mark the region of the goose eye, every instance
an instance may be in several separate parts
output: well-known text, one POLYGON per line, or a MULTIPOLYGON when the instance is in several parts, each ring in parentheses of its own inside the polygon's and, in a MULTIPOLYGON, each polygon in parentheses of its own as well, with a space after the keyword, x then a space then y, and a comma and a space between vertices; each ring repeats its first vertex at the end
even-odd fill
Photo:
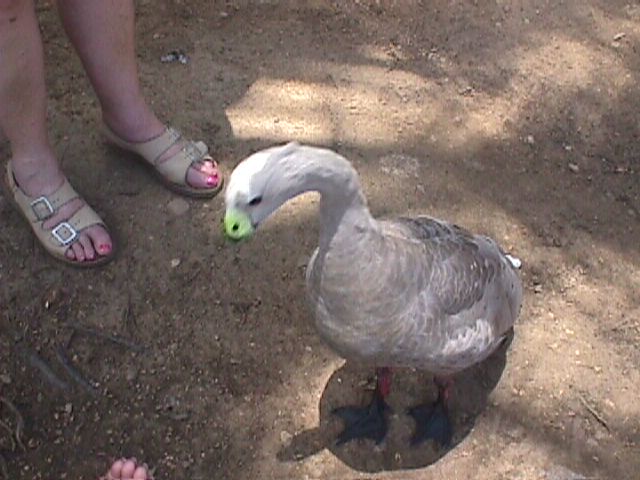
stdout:
POLYGON ((259 196, 251 199, 248 203, 248 205, 253 206, 255 206, 261 203, 262 199, 263 198, 259 196))

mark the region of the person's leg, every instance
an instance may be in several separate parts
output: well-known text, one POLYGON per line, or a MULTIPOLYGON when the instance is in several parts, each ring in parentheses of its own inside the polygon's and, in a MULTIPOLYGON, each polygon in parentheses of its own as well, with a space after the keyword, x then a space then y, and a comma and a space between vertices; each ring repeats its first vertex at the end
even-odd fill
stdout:
MULTIPOLYGON (((156 137, 164 131, 165 127, 150 109, 141 92, 135 53, 134 6, 132 0, 58 0, 59 11, 67 34, 78 53, 99 99, 102 108, 103 120, 112 131, 123 139, 130 142, 143 142, 156 137)), ((187 175, 187 182, 194 187, 210 188, 217 183, 217 166, 208 161, 196 166, 191 167, 187 175)), ((180 147, 176 146, 161 157, 161 161, 170 158, 180 147)))
MULTIPOLYGON (((42 43, 32 0, 0 0, 0 126, 9 140, 12 154, 11 163, 15 178, 21 189, 30 196, 48 195, 56 191, 65 180, 48 138, 46 120, 46 97, 42 43)), ((112 242, 106 230, 98 225, 81 232, 79 241, 70 246, 66 254, 69 258, 79 261, 94 259, 96 255, 106 255, 111 252, 112 242)), ((48 229, 69 218, 83 205, 83 200, 76 199, 61 207, 57 214, 45 222, 44 227, 48 229)))

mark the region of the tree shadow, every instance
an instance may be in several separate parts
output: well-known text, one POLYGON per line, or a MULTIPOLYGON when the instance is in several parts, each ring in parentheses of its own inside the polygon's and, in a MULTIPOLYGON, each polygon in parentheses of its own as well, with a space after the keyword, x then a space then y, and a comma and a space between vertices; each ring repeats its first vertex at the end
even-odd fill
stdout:
POLYGON ((429 373, 406 369, 395 370, 392 390, 388 402, 392 410, 388 418, 389 431, 384 441, 379 446, 368 440, 356 440, 340 446, 336 445, 336 438, 342 427, 341 422, 332 412, 335 408, 347 405, 364 405, 369 401, 372 388, 367 386, 376 384, 372 376, 365 382, 366 375, 371 375, 371 370, 347 362, 333 373, 326 385, 319 402, 319 423, 317 427, 300 432, 278 452, 278 460, 285 462, 299 461, 326 449, 351 468, 358 471, 371 473, 404 469, 418 469, 434 464, 453 450, 468 437, 488 403, 490 395, 499 382, 507 362, 507 353, 514 337, 512 332, 499 348, 486 360, 462 372, 455 377, 455 383, 450 403, 450 411, 454 432, 452 443, 447 450, 429 441, 413 447, 409 444, 414 428, 414 422, 405 411, 409 408, 425 401, 435 401, 437 394, 429 373))

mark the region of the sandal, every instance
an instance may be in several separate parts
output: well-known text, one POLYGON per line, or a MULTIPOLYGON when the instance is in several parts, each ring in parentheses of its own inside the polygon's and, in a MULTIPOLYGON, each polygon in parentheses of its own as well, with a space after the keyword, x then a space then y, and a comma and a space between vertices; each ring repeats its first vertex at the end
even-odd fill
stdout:
POLYGON ((224 179, 218 174, 219 183, 211 188, 203 188, 193 187, 187 183, 187 177, 188 169, 193 165, 207 160, 212 162, 217 167, 218 163, 208 154, 208 148, 204 142, 187 141, 184 147, 171 157, 160 162, 158 161, 165 152, 183 139, 182 133, 171 127, 167 127, 163 133, 148 141, 135 143, 126 141, 114 133, 104 122, 101 130, 109 142, 127 151, 137 154, 145 160, 145 164, 152 167, 154 173, 162 182, 167 187, 177 193, 194 198, 211 198, 218 194, 223 187, 224 179))
POLYGON ((79 240, 81 232, 87 228, 96 225, 106 226, 99 216, 86 202, 68 219, 59 223, 51 229, 46 229, 42 226, 46 220, 56 214, 59 208, 70 201, 80 197, 70 184, 66 178, 61 186, 54 192, 45 196, 31 197, 21 190, 15 179, 10 160, 7 165, 5 178, 3 184, 8 199, 13 202, 16 208, 25 218, 29 223, 36 237, 45 250, 56 259, 72 266, 82 268, 94 267, 105 264, 114 258, 115 252, 115 247, 112 239, 112 248, 110 253, 106 255, 99 255, 93 260, 87 260, 81 261, 70 259, 65 255, 70 246, 79 240))

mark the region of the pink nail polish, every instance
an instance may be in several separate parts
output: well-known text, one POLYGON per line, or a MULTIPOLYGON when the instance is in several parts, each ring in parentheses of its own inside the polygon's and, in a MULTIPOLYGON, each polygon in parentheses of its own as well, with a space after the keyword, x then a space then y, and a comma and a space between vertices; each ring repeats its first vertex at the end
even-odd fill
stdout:
POLYGON ((216 175, 212 175, 207 178, 206 182, 208 186, 213 186, 217 184, 218 182, 218 176, 216 175))
POLYGON ((109 253, 111 250, 111 245, 107 244, 103 244, 99 246, 99 250, 103 253, 109 253))

